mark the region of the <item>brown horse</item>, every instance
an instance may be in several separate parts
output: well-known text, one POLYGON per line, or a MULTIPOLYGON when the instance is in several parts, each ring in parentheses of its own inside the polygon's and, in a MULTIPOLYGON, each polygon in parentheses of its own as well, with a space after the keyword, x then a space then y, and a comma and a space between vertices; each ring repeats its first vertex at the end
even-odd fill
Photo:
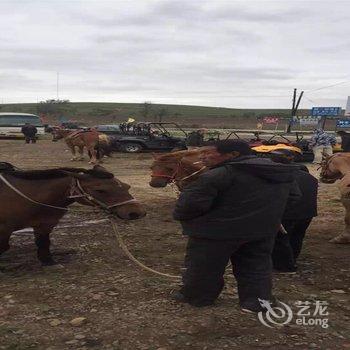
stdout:
POLYGON ((38 257, 43 265, 50 265, 54 263, 50 251, 50 233, 65 214, 69 205, 75 202, 85 205, 98 207, 117 217, 128 220, 138 219, 145 215, 145 211, 141 206, 128 192, 130 186, 114 178, 113 174, 108 172, 102 166, 96 166, 91 170, 71 168, 60 168, 49 170, 40 170, 28 171, 16 170, 9 163, 7 169, 0 171, 0 193, 1 197, 0 208, 0 254, 9 249, 9 238, 14 231, 29 227, 33 227, 38 253, 38 257))
POLYGON ((103 142, 108 142, 106 135, 101 135, 98 131, 94 129, 84 130, 72 130, 55 127, 52 130, 53 139, 51 140, 54 142, 59 140, 63 138, 70 149, 73 156, 72 161, 84 159, 84 148, 86 148, 88 152, 90 159, 90 163, 96 163, 98 156, 98 150, 100 141, 103 142), (79 153, 79 157, 76 156, 76 148, 78 148, 79 153))
POLYGON ((200 160, 201 153, 205 151, 205 148, 194 150, 189 150, 173 152, 158 156, 154 155, 154 160, 151 166, 152 173, 151 176, 150 186, 155 187, 164 187, 170 183, 175 183, 180 191, 192 181, 198 178, 198 176, 206 170, 200 160))
POLYGON ((335 243, 350 243, 350 153, 337 153, 326 158, 322 161, 321 166, 320 181, 324 183, 333 183, 339 180, 338 185, 341 197, 341 202, 345 209, 345 217, 344 219, 345 225, 343 233, 329 241, 335 243))

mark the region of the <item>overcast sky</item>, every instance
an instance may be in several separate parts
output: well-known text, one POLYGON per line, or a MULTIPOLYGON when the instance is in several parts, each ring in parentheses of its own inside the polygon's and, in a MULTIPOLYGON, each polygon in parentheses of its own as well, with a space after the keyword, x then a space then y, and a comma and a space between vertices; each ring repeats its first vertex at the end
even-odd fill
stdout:
POLYGON ((0 103, 33 102, 57 97, 56 87, 57 75, 59 71, 59 98, 74 101, 127 102, 144 102, 214 106, 241 108, 290 108, 293 87, 305 90, 305 97, 300 107, 305 108, 316 106, 345 106, 350 89, 350 1, 241 1, 122 1, 34 1, 0 1, 0 103))

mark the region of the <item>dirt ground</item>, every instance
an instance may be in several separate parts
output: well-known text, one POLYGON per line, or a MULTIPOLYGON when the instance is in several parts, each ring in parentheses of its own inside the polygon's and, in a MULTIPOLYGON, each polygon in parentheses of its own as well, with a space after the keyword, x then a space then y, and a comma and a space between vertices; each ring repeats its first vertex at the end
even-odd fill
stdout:
MULTIPOLYGON (((274 295, 297 311, 293 304, 297 301, 319 301, 328 302, 328 316, 318 316, 328 319, 329 327, 295 324, 296 314, 288 325, 271 328, 262 325, 255 315, 241 313, 239 309, 235 283, 229 273, 226 279, 226 287, 215 306, 198 309, 169 300, 169 292, 177 287, 178 282, 161 278, 141 270, 128 260, 117 244, 110 226, 107 221, 80 227, 56 228, 52 235, 52 251, 58 264, 51 267, 42 267, 37 260, 35 244, 31 233, 17 233, 12 236, 11 249, 0 257, 0 349, 44 349, 48 350, 71 349, 260 349, 350 349, 350 305, 349 301, 350 287, 349 245, 331 245, 328 240, 343 230, 343 210, 338 198, 338 191, 335 185, 320 184, 319 197, 319 215, 313 222, 309 230, 299 264, 299 272, 295 275, 274 275, 274 295), (85 318, 79 326, 73 326, 69 321, 79 317, 85 318)), ((167 273, 180 274, 186 241, 180 234, 180 226, 170 217, 176 197, 171 189, 154 189, 148 186, 151 154, 126 155, 116 154, 105 162, 105 167, 119 178, 132 186, 131 193, 145 204, 148 214, 146 218, 130 223, 120 222, 119 227, 131 251, 146 265, 167 273)), ((88 166, 87 162, 69 162, 70 155, 63 143, 53 143, 48 140, 40 141, 35 145, 26 145, 21 141, 0 140, 0 160, 10 162, 19 167, 29 169, 69 166, 88 166)), ((85 221, 101 219, 103 215, 79 206, 82 211, 68 213, 61 222, 61 226, 76 225, 85 221)), ((310 165, 310 170, 316 174, 316 169, 310 165)))

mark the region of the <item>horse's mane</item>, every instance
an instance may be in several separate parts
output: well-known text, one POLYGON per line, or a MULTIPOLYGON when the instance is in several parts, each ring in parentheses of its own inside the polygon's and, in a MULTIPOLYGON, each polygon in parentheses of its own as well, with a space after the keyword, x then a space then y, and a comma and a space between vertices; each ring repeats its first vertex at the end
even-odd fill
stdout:
POLYGON ((77 168, 73 168, 65 167, 52 169, 34 170, 24 170, 16 168, 12 164, 8 163, 4 163, 0 162, 0 173, 7 174, 14 177, 31 180, 43 180, 47 179, 62 178, 70 175, 67 173, 84 174, 89 175, 93 177, 100 178, 113 178, 114 176, 113 174, 107 171, 92 169, 77 168))
POLYGON ((182 158, 195 155, 199 155, 201 152, 201 150, 181 150, 183 151, 178 151, 164 154, 164 155, 159 156, 155 159, 158 161, 164 161, 178 160, 182 158))

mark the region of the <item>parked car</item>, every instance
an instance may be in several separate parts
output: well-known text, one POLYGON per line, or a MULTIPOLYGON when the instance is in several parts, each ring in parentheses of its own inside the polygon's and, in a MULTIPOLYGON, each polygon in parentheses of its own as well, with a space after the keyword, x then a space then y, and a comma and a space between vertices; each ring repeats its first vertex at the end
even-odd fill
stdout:
POLYGON ((114 124, 112 125, 99 125, 95 127, 96 130, 102 133, 109 135, 117 135, 121 134, 121 131, 119 125, 114 125, 114 124))
POLYGON ((21 131, 22 127, 27 123, 34 125, 37 129, 37 136, 45 134, 45 128, 41 121, 39 116, 33 114, 21 113, 7 112, 3 112, 5 113, 0 113, 0 137, 13 138, 23 138, 23 134, 21 131))
POLYGON ((124 123, 119 125, 99 125, 95 127, 99 132, 109 135, 111 139, 111 144, 114 151, 121 151, 129 153, 136 153, 149 150, 169 151, 175 149, 186 149, 185 142, 187 135, 183 129, 175 123, 138 123, 130 125, 124 123), (175 130, 184 136, 178 137, 172 135, 169 129, 175 130))

